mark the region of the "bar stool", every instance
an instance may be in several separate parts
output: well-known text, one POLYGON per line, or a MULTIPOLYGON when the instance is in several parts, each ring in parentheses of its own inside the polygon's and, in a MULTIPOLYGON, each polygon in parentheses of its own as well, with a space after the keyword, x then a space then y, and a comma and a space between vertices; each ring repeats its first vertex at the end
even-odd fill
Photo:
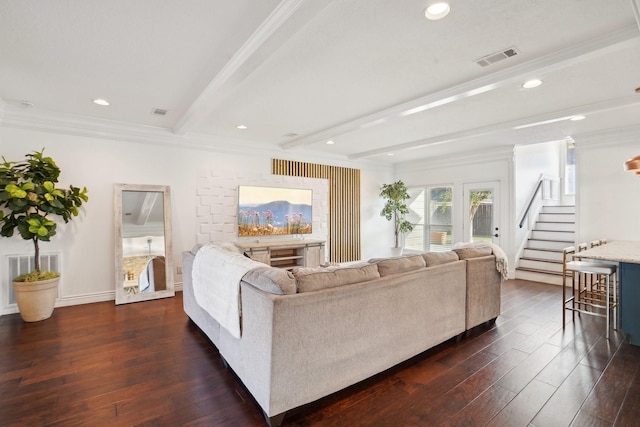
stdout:
MULTIPOLYGON (((565 310, 571 310, 575 321, 575 312, 602 317, 606 317, 606 338, 609 339, 610 313, 613 312, 613 328, 617 330, 618 320, 618 294, 617 271, 616 265, 598 262, 586 261, 581 260, 579 256, 580 249, 577 254, 572 246, 563 250, 563 329, 565 318, 565 310), (567 274, 571 275, 572 297, 566 298, 566 287, 567 274), (568 260, 570 254, 573 258, 572 262, 568 260), (568 302, 572 303, 571 307, 567 307, 568 302)), ((582 250, 586 249, 587 244, 582 244, 577 247, 582 250)))

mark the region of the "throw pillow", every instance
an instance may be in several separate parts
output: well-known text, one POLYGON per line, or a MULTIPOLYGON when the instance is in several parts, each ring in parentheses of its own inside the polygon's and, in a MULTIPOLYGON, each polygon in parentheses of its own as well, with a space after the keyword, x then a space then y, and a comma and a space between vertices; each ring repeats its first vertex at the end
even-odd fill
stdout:
POLYGON ((380 277, 377 266, 373 264, 363 264, 358 266, 342 267, 312 268, 297 268, 293 269, 293 274, 297 282, 297 288, 299 293, 312 291, 372 280, 376 279, 380 277))
POLYGON ((393 274, 397 274, 420 269, 426 267, 426 262, 422 255, 412 255, 410 256, 406 256, 395 258, 388 258, 372 259, 368 261, 371 263, 377 264, 379 273, 381 277, 387 276, 393 274))
POLYGON ((460 260, 471 258, 486 256, 492 254, 492 248, 489 246, 486 247, 470 248, 454 249, 458 256, 460 260))
POLYGON ((283 295, 295 294, 297 289, 296 280, 292 273, 284 269, 269 267, 258 267, 248 271, 243 277, 242 280, 266 292, 283 295))
POLYGON ((459 260, 458 254, 453 251, 446 251, 444 252, 427 252, 422 255, 425 260, 427 268, 429 267, 447 263, 457 261, 459 260))

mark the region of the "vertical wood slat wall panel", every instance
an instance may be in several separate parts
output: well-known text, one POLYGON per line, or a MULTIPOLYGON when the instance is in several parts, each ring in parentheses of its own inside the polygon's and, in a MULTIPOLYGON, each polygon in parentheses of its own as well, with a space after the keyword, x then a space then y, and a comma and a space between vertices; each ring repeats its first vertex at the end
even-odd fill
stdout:
POLYGON ((357 260, 361 259, 360 208, 360 170, 356 169, 278 159, 272 159, 272 174, 314 178, 329 179, 329 261, 344 262, 357 260))

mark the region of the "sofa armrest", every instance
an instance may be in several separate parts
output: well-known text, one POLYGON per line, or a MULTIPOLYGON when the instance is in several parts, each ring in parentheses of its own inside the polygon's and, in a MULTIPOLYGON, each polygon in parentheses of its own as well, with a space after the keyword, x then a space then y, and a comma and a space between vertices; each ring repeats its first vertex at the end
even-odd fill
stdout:
POLYGON ((468 330, 480 324, 496 318, 500 313, 502 275, 496 270, 496 259, 494 255, 485 256, 466 259, 467 267, 466 322, 466 329, 468 330))

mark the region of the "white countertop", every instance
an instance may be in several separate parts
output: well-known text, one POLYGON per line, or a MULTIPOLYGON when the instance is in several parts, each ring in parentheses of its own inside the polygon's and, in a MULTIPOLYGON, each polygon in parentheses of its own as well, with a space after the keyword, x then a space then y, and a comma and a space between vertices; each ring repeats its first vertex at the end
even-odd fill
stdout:
POLYGON ((640 241, 612 241, 605 244, 578 253, 580 257, 595 259, 640 264, 640 241))

